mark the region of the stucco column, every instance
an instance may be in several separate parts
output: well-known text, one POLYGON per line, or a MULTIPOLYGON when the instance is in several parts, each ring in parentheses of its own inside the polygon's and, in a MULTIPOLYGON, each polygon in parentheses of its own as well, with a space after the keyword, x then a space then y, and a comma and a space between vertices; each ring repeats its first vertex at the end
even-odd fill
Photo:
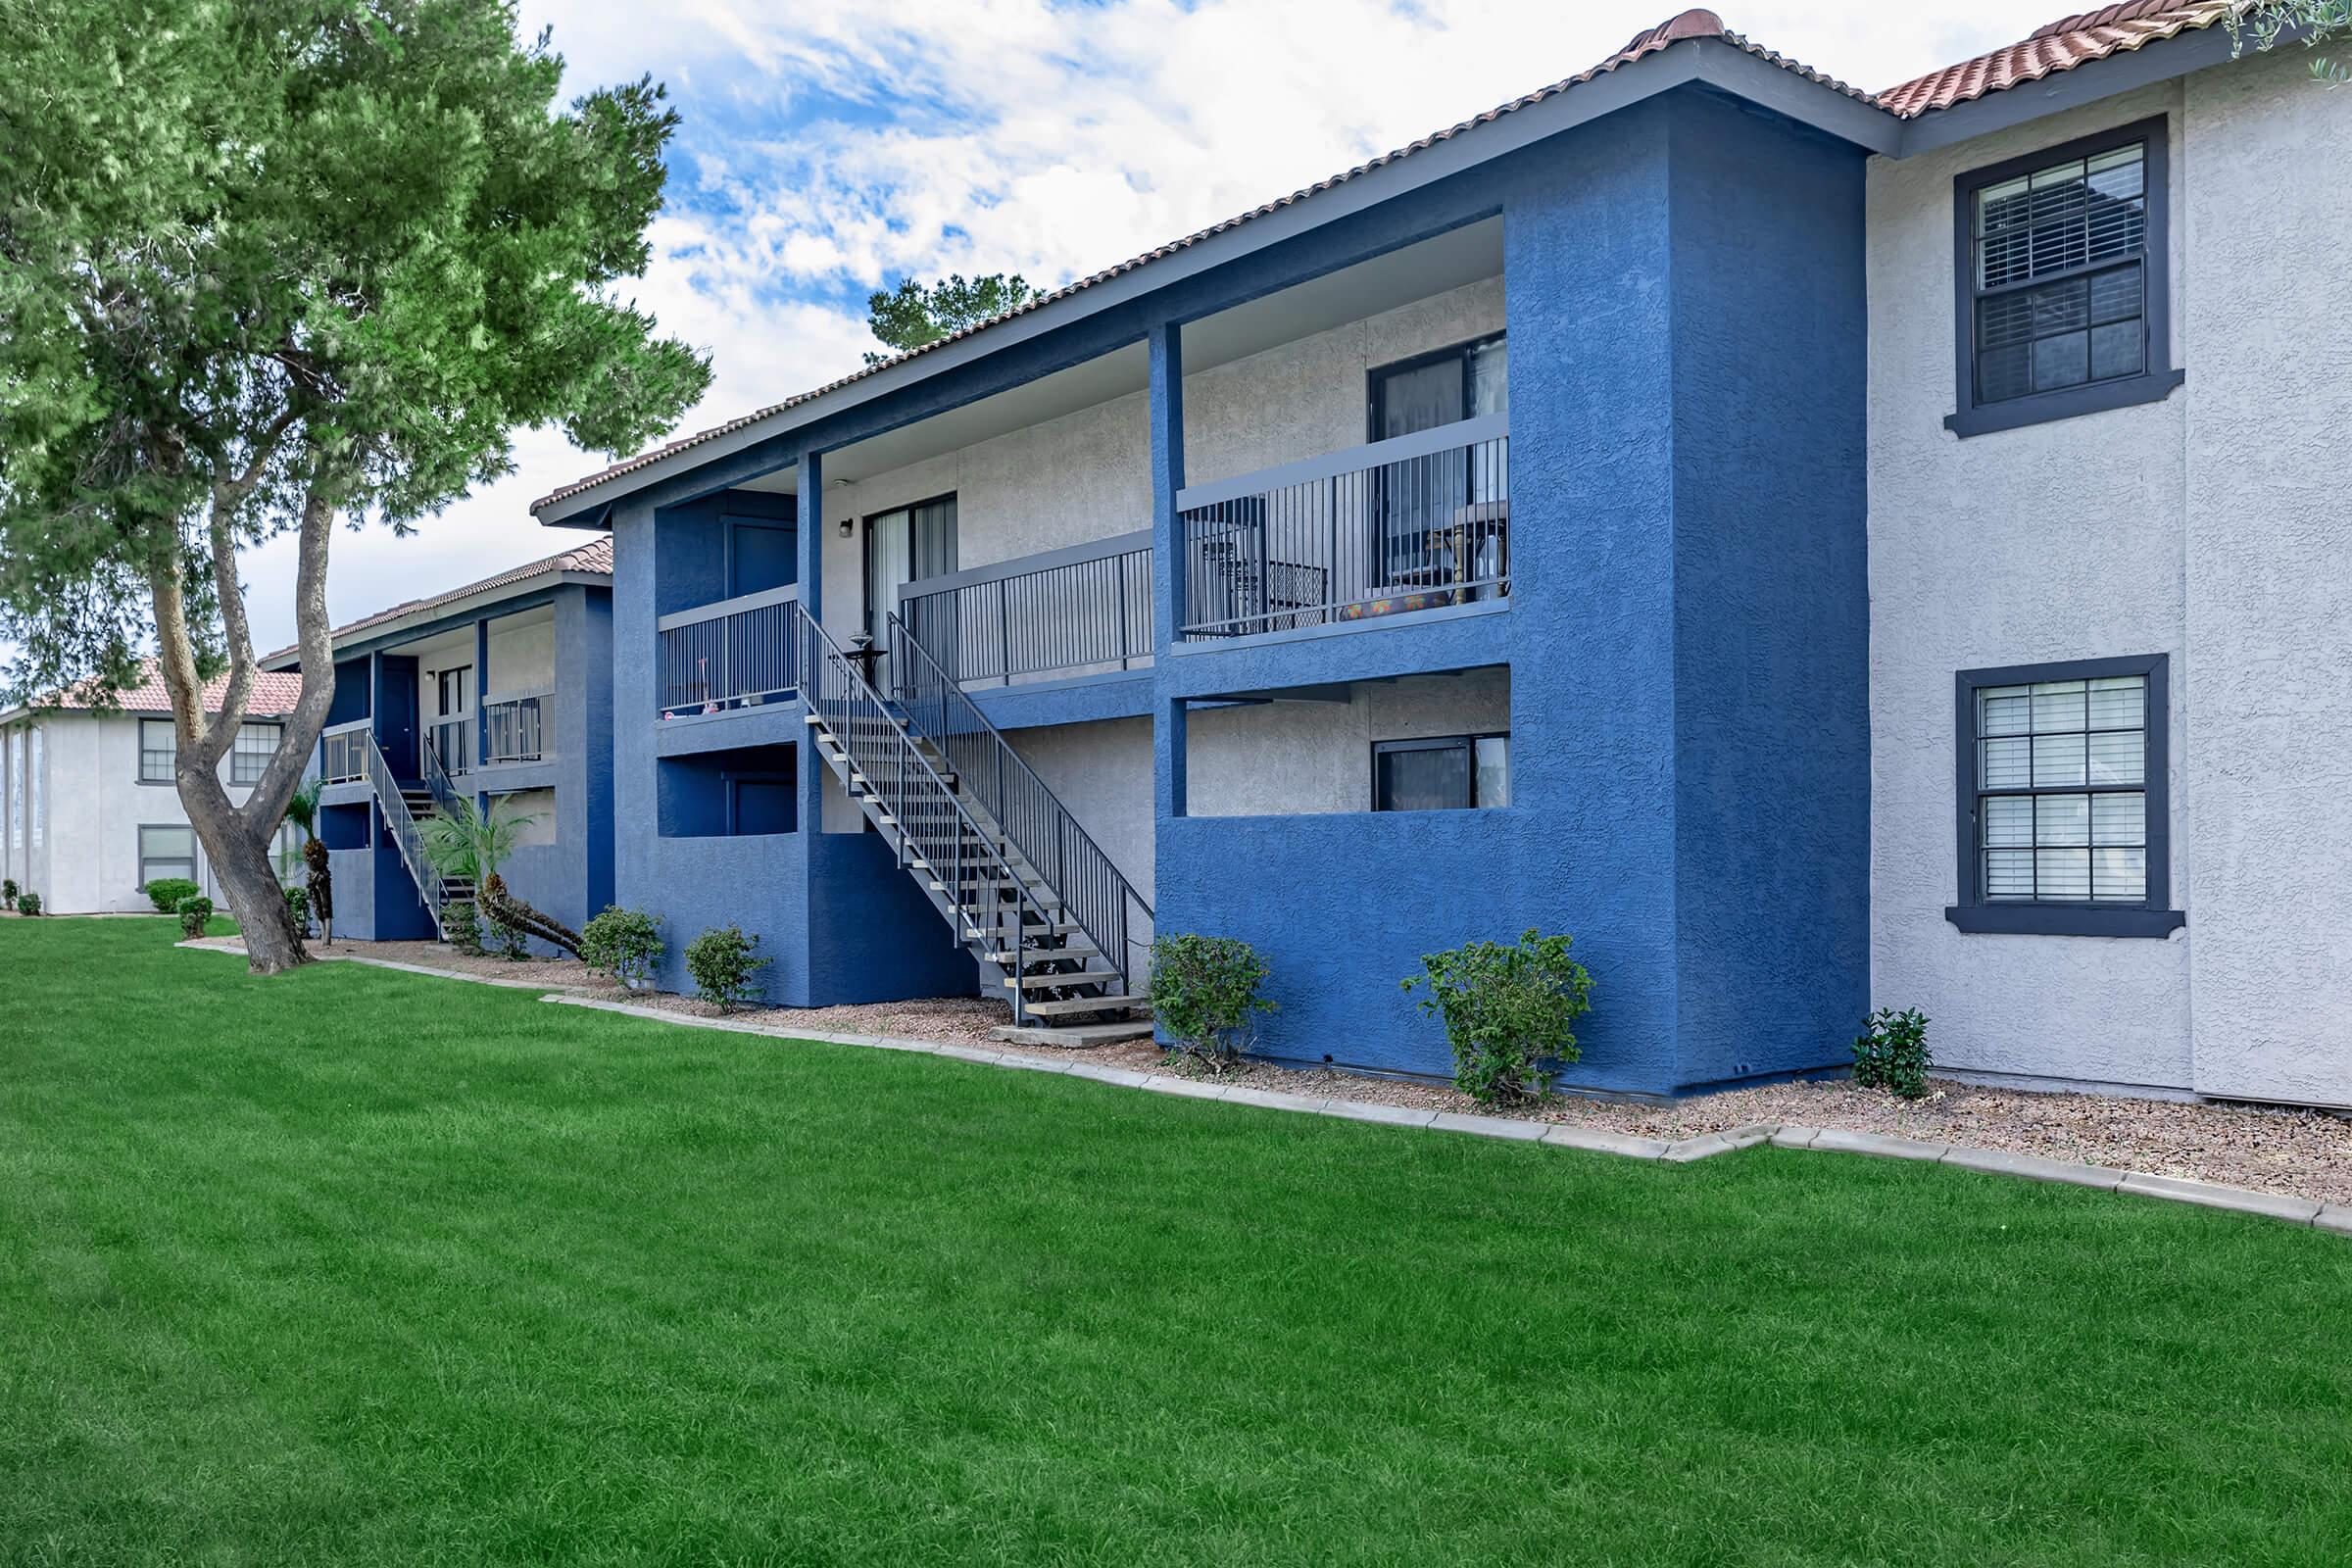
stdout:
POLYGON ((475 729, 473 762, 478 769, 488 758, 487 699, 492 689, 487 616, 474 621, 475 662, 475 710, 472 721, 475 729))
MULTIPOLYGON (((1177 502, 1185 483, 1182 332, 1179 323, 1167 322, 1152 326, 1148 333, 1151 463, 1153 505, 1152 533, 1154 684, 1164 693, 1175 633, 1184 615, 1181 527, 1177 502)), ((1153 726, 1155 815, 1161 819, 1185 814, 1186 752, 1186 710, 1183 703, 1163 697, 1154 706, 1153 726)))
MULTIPOLYGON (((808 450, 799 460, 796 542, 799 600, 811 617, 822 623, 824 563, 823 454, 808 450)), ((810 842, 822 831, 823 782, 824 765, 817 754, 809 726, 802 725, 798 742, 798 830, 810 842)), ((801 679, 808 680, 813 672, 802 670, 801 679)))

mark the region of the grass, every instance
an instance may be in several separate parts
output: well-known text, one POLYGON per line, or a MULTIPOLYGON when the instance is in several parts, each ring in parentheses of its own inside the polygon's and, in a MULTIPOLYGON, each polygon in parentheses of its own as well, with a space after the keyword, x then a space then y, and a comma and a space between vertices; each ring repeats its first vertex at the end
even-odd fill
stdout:
POLYGON ((2352 1244, 2271 1222, 1946 1170, 1764 1149, 1685 1168, 1215 1105, 920 1057, 691 1030, 542 1004, 525 995, 335 963, 258 983, 233 958, 172 950, 171 921, 0 921, 0 1556, 13 1563, 535 1561, 724 1563, 2340 1562, 2352 1516, 2352 1244))

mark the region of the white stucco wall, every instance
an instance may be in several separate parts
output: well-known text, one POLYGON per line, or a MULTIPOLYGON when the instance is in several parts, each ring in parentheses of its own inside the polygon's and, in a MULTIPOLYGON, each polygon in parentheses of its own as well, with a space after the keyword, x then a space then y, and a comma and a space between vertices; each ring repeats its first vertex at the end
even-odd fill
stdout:
POLYGON ((1154 787, 1152 721, 1138 717, 1099 722, 1026 728, 1008 733, 1008 742, 1126 877, 1149 901, 1152 896, 1154 868, 1154 787))
POLYGON ((1188 719, 1187 812, 1196 816, 1281 815, 1364 811, 1371 809, 1371 748, 1375 742, 1509 730, 1509 671, 1501 667, 1354 685, 1347 702, 1288 702, 1198 710, 1188 719))
MULTIPOLYGON (((1940 1062, 1988 1074, 2222 1092, 2209 1063, 2245 1058, 2249 1008, 2260 1015, 2270 1081, 2295 1098, 2352 1099, 2352 1067, 2336 1050, 2335 1095, 2317 1094, 2323 1014, 2341 1042, 2352 1025, 2342 965, 2312 962, 2316 946, 2339 954, 2352 928, 2341 895, 2347 806, 2346 564, 2339 531, 2323 526, 2327 433, 2344 429, 2346 198, 2286 153, 2343 144, 2352 98, 2315 88, 2294 54, 2227 66, 1900 164, 1874 159, 1868 175, 1873 787, 1873 992, 1877 1004, 1925 1008, 1940 1062), (2167 401, 1959 440, 1941 426, 1953 404, 1953 179, 1964 172, 2159 113, 2169 117, 2173 362, 2188 378, 2167 401), (2171 655, 2172 894, 2189 923, 2167 940, 1962 934, 1943 915, 1956 897, 1953 675, 1963 668, 2151 653, 2171 655)), ((2237 1072, 2228 1093, 2262 1094, 2259 1072, 2237 1072)))
MULTIPOLYGON (((824 501, 825 622, 839 636, 861 625, 862 537, 841 538, 838 524, 954 492, 957 500, 958 559, 965 569, 1151 527, 1148 399, 1138 392, 828 491, 824 501)), ((1198 484, 1365 443, 1368 371, 1373 368, 1504 329, 1502 279, 1497 275, 1189 375, 1185 382, 1187 478, 1198 484)))

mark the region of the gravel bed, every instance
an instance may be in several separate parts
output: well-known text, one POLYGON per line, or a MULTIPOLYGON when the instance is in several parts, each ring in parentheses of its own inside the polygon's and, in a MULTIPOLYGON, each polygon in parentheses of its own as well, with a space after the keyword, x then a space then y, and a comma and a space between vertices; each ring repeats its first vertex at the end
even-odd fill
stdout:
MULTIPOLYGON (((1840 1081, 1783 1083, 1653 1104, 1566 1097, 1513 1111, 1483 1107, 1451 1087, 1253 1062, 1223 1075, 1223 1082, 1335 1101, 1523 1118, 1671 1141, 1761 1123, 1847 1129, 2074 1161, 2352 1204, 2352 1119, 2313 1110, 1995 1089, 1937 1079, 1924 1101, 1907 1102, 1840 1081)), ((968 997, 811 1008, 739 1008, 735 1018, 772 1029, 892 1037, 995 1049, 1032 1058, 1085 1060, 1141 1071, 1198 1073, 1192 1064, 1173 1065, 1150 1041, 1072 1051, 1001 1045, 990 1031, 1011 1021, 1007 1004, 968 997)), ((627 993, 570 960, 471 957, 429 942, 312 944, 318 956, 378 958, 546 986, 702 1018, 719 1015, 710 1004, 669 993, 627 993)), ((236 938, 210 938, 202 946, 236 949, 236 938)))

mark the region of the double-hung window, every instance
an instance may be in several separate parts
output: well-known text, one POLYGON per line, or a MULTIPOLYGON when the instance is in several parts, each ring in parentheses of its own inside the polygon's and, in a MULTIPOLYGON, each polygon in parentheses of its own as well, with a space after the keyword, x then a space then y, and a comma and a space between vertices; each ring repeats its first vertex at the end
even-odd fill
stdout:
POLYGON ((169 824, 139 826, 138 832, 139 882, 141 887, 160 879, 172 878, 197 881, 196 842, 193 827, 169 824))
POLYGON ((1946 424, 1962 437, 2161 399, 2183 379, 2170 365, 2166 232, 2166 122, 2161 117, 1961 175, 1956 188, 1957 409, 1946 424))
POLYGON ((240 725, 232 745, 230 782, 234 786, 250 786, 259 783, 279 743, 282 726, 274 722, 245 722, 240 725))
POLYGON ((167 719, 141 719, 138 724, 139 746, 139 762, 138 781, 143 784, 172 784, 175 779, 176 738, 173 721, 167 719))
POLYGON ((2166 781, 2167 662, 2164 655, 1962 671, 1957 680, 1958 903, 1946 915, 1965 931, 2071 935, 2161 936, 2182 923, 2182 915, 2169 908, 2169 824, 2166 781))
POLYGON ((1464 735, 1380 742, 1373 745, 1373 808, 1377 811, 1396 811, 1501 808, 1509 804, 1509 738, 1507 734, 1464 735))

